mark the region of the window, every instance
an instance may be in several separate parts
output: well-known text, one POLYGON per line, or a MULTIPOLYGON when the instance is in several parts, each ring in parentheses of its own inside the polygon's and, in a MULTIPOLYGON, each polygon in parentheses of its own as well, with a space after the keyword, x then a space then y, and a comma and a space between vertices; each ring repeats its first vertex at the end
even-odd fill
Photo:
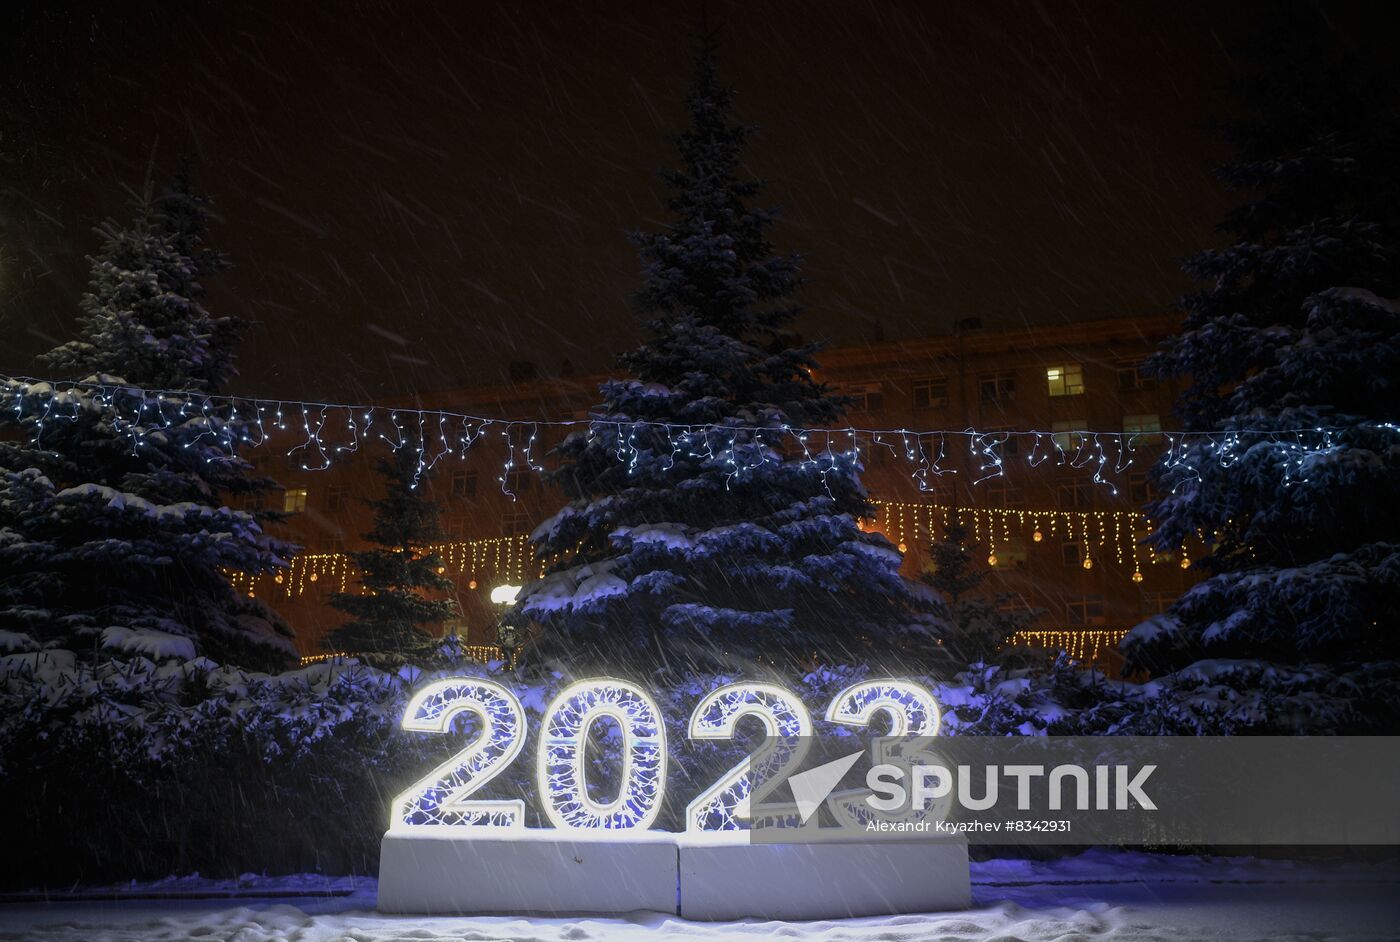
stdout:
POLYGON ((948 403, 947 398, 948 387, 946 379, 930 379, 915 380, 912 385, 913 399, 913 405, 915 409, 929 409, 946 407, 948 403))
POLYGON ((452 498, 465 498, 474 497, 477 492, 477 473, 463 470, 454 470, 451 477, 450 490, 452 498))
POLYGON ((1155 377, 1146 373, 1143 361, 1130 361, 1117 366, 1118 388, 1121 391, 1148 390, 1155 389, 1157 382, 1155 377))
POLYGON ((1098 626, 1104 624, 1104 602, 1102 596, 1088 596, 1067 601, 1066 606, 1067 627, 1098 626))
POLYGON ((1005 477, 995 477, 985 483, 987 504, 990 508, 1019 508, 1023 506, 1022 494, 1020 488, 1008 482, 1005 477))
POLYGON ((1081 418, 1052 422, 1053 442, 1062 450, 1072 455, 1080 450, 1085 442, 1085 436, 1077 433, 1087 428, 1087 421, 1081 418))
POLYGON ((1061 544, 1062 554, 1062 561, 1065 566, 1072 567, 1080 567, 1082 562, 1081 549, 1079 544, 1071 541, 1067 541, 1061 544))
POLYGON ((448 518, 445 528, 445 534, 448 539, 456 541, 464 539, 465 533, 465 519, 460 516, 454 516, 448 518))
POLYGON ((306 511, 308 492, 307 488, 293 488, 284 491, 283 512, 288 513, 300 513, 306 511))
POLYGON ((1154 591, 1154 592, 1143 592, 1143 614, 1147 615, 1162 614, 1166 613, 1177 598, 1176 594, 1171 592, 1154 591))
POLYGON ((327 489, 325 499, 325 507, 327 511, 336 512, 348 508, 350 500, 349 489, 343 486, 332 486, 327 489))
POLYGON ((1140 505, 1156 499, 1156 492, 1151 483, 1148 470, 1129 471, 1128 480, 1128 490, 1131 501, 1140 505))
MULTIPOLYGON (((1017 435, 1007 434, 1004 441, 999 441, 1004 436, 998 435, 992 441, 997 442, 996 446, 998 454, 1004 458, 1012 458, 1020 456, 1020 439, 1017 435)), ((999 433, 1011 433, 1014 429, 1000 428, 988 428, 986 432, 999 433)))
POLYGON ((526 533, 529 529, 529 518, 525 513, 514 512, 503 515, 501 519, 501 532, 503 536, 508 536, 526 533))
POLYGON ((883 387, 879 384, 868 384, 847 387, 842 390, 843 394, 852 399, 851 411, 870 413, 879 412, 884 409, 884 400, 883 387))
POLYGON ((1135 415, 1124 415, 1123 420, 1123 431, 1131 433, 1146 433, 1161 432, 1160 417, 1156 414, 1137 414, 1135 415))
POLYGON ((510 471, 505 476, 505 486, 511 493, 518 494, 528 491, 531 487, 534 476, 532 472, 524 471, 510 471))
POLYGON ((1008 373, 981 376, 978 381, 979 398, 983 403, 994 402, 1011 401, 1015 399, 1015 375, 1008 373))
POLYGON ((1067 364, 1056 366, 1047 367, 1046 372, 1048 390, 1050 397, 1057 397, 1079 395, 1084 392, 1082 364, 1067 364))
POLYGON ((1074 480, 1067 480, 1057 483, 1057 505, 1059 510, 1081 511, 1093 509, 1093 496, 1094 486, 1090 481, 1074 480))
POLYGON ((930 475, 926 484, 920 487, 928 495, 922 499, 933 504, 946 507, 951 505, 953 496, 952 485, 930 475))
POLYGON ((1014 537, 1007 541, 1000 541, 993 547, 988 559, 996 558, 995 569, 1023 568, 1027 560, 1027 546, 1024 538, 1014 537))

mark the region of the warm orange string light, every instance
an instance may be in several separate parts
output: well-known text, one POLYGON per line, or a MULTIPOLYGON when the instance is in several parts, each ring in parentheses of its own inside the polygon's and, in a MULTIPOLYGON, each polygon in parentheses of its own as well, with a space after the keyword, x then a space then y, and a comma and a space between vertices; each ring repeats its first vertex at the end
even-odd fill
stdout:
MULTIPOLYGON (((421 547, 420 552, 439 556, 443 563, 438 572, 452 570, 470 577, 468 582, 471 589, 491 579, 521 585, 536 575, 543 576, 544 565, 535 566, 527 535, 516 535, 479 540, 448 542, 421 547), (532 574, 527 577, 527 567, 532 574)), ((353 566, 350 557, 343 553, 308 553, 293 557, 285 571, 255 576, 226 569, 225 574, 236 591, 255 599, 265 580, 279 589, 284 598, 293 599, 305 594, 309 583, 318 583, 323 577, 337 585, 336 591, 346 592, 351 584, 353 566)))
POLYGON ((1117 647, 1130 629, 1099 629, 1095 628, 1077 629, 1060 629, 1029 630, 1019 631, 1006 641, 1009 646, 1022 645, 1063 651, 1076 660, 1089 661, 1097 660, 1102 653, 1117 647))
MULTIPOLYGON (((866 530, 880 530, 905 553, 913 541, 930 541, 938 531, 945 532, 953 522, 969 527, 974 542, 988 544, 988 559, 1002 560, 1001 549, 1012 542, 1013 531, 1027 535, 1031 542, 1039 543, 1057 536, 1080 543, 1083 551, 1082 567, 1090 570, 1095 562, 1105 559, 1110 548, 1118 565, 1130 571, 1132 582, 1143 582, 1143 562, 1138 543, 1151 527, 1145 515, 1134 511, 1078 511, 948 507, 943 505, 872 500, 875 510, 872 524, 865 526, 866 530)), ((1150 565, 1168 561, 1168 557, 1160 557, 1149 544, 1146 561, 1150 565)))

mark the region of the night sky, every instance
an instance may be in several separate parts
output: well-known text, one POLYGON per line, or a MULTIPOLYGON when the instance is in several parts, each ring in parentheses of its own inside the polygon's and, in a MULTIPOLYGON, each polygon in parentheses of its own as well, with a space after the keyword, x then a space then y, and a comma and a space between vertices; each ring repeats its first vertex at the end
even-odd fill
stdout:
MULTIPOLYGON (((603 369, 637 337, 628 300, 638 281, 628 229, 657 224, 662 193, 653 171, 673 159, 667 134, 679 127, 700 3, 279 3, 154 4, 20 4, 0 26, 4 82, 0 139, 0 371, 33 372, 32 355, 70 336, 98 220, 128 214, 123 187, 139 187, 151 158, 163 178, 186 151, 221 214, 212 237, 237 266, 211 285, 210 307, 261 321, 241 351, 238 391, 274 396, 385 397, 425 388, 500 380, 510 360, 534 360, 542 372, 603 369)), ((803 334, 841 344, 947 332, 954 318, 977 316, 989 327, 1162 312, 1186 286, 1175 260, 1213 240, 1212 226, 1230 203, 1209 169, 1224 153, 1205 125, 1230 111, 1231 49, 1248 20, 1216 3, 709 3, 704 15, 720 37, 722 75, 738 89, 737 116, 763 127, 747 158, 782 211, 776 242, 806 255, 803 334)))

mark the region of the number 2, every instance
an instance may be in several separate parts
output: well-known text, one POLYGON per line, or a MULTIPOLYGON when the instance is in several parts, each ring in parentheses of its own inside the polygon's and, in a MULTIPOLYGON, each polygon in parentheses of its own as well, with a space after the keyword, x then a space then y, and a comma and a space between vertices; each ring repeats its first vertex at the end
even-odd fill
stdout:
POLYGON ((802 762, 811 745, 812 723, 807 709, 791 692, 772 684, 741 682, 718 688, 701 700, 692 713, 689 730, 691 740, 733 739, 739 720, 749 717, 760 719, 768 735, 763 745, 748 758, 734 766, 687 806, 685 824, 687 832, 744 830, 751 821, 751 812, 785 777, 785 773, 802 762))
POLYGON ((480 734, 474 741, 394 799, 390 831, 442 827, 515 830, 523 827, 524 800, 465 800, 497 775, 517 757, 525 741, 526 721, 521 702, 505 687, 487 680, 458 678, 435 682, 416 692, 408 703, 401 725, 406 730, 439 733, 448 732, 454 719, 465 711, 475 716, 481 724, 480 734))

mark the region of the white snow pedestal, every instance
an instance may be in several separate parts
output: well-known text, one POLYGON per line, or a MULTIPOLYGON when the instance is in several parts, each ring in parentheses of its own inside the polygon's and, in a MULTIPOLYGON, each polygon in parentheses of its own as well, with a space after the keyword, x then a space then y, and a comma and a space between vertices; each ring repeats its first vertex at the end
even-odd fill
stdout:
POLYGON ((965 840, 850 840, 779 844, 752 844, 746 835, 695 840, 664 832, 633 832, 624 838, 562 835, 556 831, 527 831, 500 838, 386 834, 382 842, 378 903, 381 912, 428 914, 597 914, 652 910, 701 921, 744 918, 809 919, 924 912, 965 908, 970 904, 970 879, 965 840))
POLYGON ((753 843, 734 841, 681 842, 680 854, 680 916, 698 920, 726 920, 750 917, 797 920, 914 913, 967 908, 970 904, 970 876, 966 839, 887 839, 872 841, 856 838, 800 843, 753 843))
POLYGON ((621 838, 600 839, 590 834, 578 839, 549 830, 527 831, 500 838, 406 835, 387 832, 382 841, 377 906, 384 913, 445 914, 598 914, 650 910, 672 913, 677 911, 678 856, 673 834, 640 832, 621 838))

